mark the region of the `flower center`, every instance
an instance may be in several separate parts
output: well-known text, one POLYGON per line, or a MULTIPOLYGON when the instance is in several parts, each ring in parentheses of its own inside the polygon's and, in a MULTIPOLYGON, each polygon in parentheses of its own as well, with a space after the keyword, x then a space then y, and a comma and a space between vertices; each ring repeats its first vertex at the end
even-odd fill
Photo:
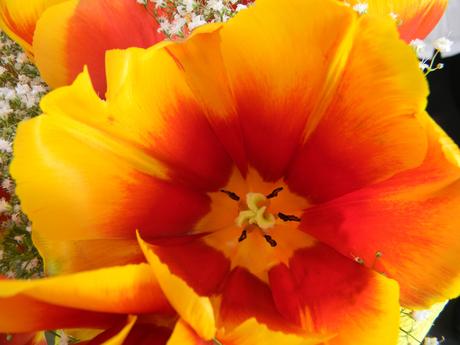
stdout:
POLYGON ((236 193, 222 189, 221 192, 225 193, 232 199, 240 202, 240 211, 237 218, 235 219, 235 223, 238 227, 243 229, 238 241, 241 242, 247 238, 248 231, 251 231, 257 229, 262 232, 263 236, 268 243, 274 248, 278 243, 268 234, 268 230, 275 227, 277 219, 279 219, 285 222, 298 222, 301 220, 297 216, 284 214, 280 212, 275 215, 269 212, 268 209, 270 205, 270 199, 277 197, 278 195, 283 189, 282 187, 278 187, 271 192, 270 194, 266 195, 259 193, 250 192, 246 194, 246 203, 241 202, 240 198, 236 193))
POLYGON ((267 212, 267 208, 269 205, 269 201, 266 196, 260 193, 251 193, 247 193, 246 198, 247 209, 242 210, 239 214, 235 220, 237 227, 245 227, 249 225, 255 225, 259 228, 264 231, 274 227, 276 219, 274 215, 267 212))

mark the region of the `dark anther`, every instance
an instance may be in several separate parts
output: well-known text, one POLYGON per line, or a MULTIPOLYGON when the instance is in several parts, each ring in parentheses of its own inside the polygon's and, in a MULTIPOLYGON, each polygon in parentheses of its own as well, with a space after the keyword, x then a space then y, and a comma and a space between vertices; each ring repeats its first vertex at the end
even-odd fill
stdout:
POLYGON ((220 191, 226 194, 232 199, 239 202, 240 198, 236 193, 230 191, 224 190, 223 189, 221 190, 220 191))
POLYGON ((264 235, 264 237, 269 244, 273 247, 277 246, 277 242, 269 235, 264 235))
POLYGON ((280 212, 279 214, 278 212, 278 217, 282 220, 286 222, 291 221, 300 222, 301 220, 300 218, 294 215, 287 215, 280 212))
POLYGON ((265 196, 267 197, 265 198, 270 199, 276 197, 279 193, 280 192, 283 190, 283 187, 279 187, 275 189, 269 194, 265 196))
POLYGON ((243 230, 238 240, 238 242, 241 242, 247 238, 247 231, 245 230, 243 230))

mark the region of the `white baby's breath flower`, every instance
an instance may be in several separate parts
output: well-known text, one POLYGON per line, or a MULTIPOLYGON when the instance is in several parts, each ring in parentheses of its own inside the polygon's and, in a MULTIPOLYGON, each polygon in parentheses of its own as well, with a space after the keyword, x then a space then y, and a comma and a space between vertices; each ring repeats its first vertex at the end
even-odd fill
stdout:
POLYGON ((363 3, 359 2, 353 6, 353 10, 357 12, 358 14, 363 15, 361 14, 366 14, 368 11, 368 5, 367 3, 363 3))
POLYGON ((399 17, 399 16, 398 14, 394 12, 390 12, 389 16, 390 14, 390 16, 394 21, 398 21, 399 17))
POLYGON ((209 0, 207 4, 207 6, 208 8, 218 12, 222 12, 225 6, 222 0, 209 0))
POLYGON ((28 60, 27 55, 24 53, 19 53, 16 58, 16 63, 19 64, 26 64, 24 63, 28 62, 28 60))
POLYGON ((190 31, 191 30, 192 30, 207 23, 204 19, 202 15, 193 15, 191 21, 187 24, 190 31))
POLYGON ((451 51, 451 48, 454 42, 445 37, 442 37, 437 39, 433 42, 433 47, 442 53, 446 53, 451 51))
POLYGON ((182 33, 184 26, 187 24, 186 19, 178 15, 176 15, 173 21, 170 25, 170 33, 173 35, 178 35, 181 33, 182 33))
POLYGON ((11 100, 15 98, 16 97, 16 93, 14 89, 13 88, 1 87, 0 88, 0 98, 2 98, 5 100, 11 100))
POLYGON ((186 12, 192 13, 190 12, 192 12, 195 5, 195 0, 183 0, 183 5, 185 8, 186 12))
POLYGON ((11 142, 8 141, 2 138, 0 138, 0 151, 2 152, 6 152, 11 153, 12 151, 12 146, 11 142))
POLYGON ((0 119, 6 119, 9 114, 10 114, 12 110, 10 107, 9 102, 0 100, 0 119))
POLYGON ((415 39, 410 42, 410 45, 416 52, 418 54, 420 53, 425 49, 426 45, 424 41, 420 39, 415 39))
POLYGON ((22 243, 24 239, 24 235, 16 235, 18 236, 14 236, 14 240, 19 243, 22 243))
POLYGON ((418 311, 413 311, 412 314, 411 313, 413 319, 418 322, 423 321, 427 319, 431 316, 432 312, 429 310, 416 310, 418 311))
POLYGON ((247 9, 247 6, 243 4, 238 4, 236 7, 235 11, 238 12, 240 12, 242 10, 247 9))
POLYGON ((1 183, 1 187, 7 191, 11 193, 13 190, 13 183, 11 179, 9 178, 5 178, 1 183))
POLYGON ((10 211, 11 210, 11 206, 9 202, 8 203, 4 197, 0 198, 0 214, 6 213, 10 211))
POLYGON ((26 83, 20 83, 18 84, 17 85, 15 89, 17 94, 18 95, 26 95, 31 92, 31 87, 26 83))
POLYGON ((439 345, 440 343, 436 337, 426 337, 424 341, 423 345, 439 345))

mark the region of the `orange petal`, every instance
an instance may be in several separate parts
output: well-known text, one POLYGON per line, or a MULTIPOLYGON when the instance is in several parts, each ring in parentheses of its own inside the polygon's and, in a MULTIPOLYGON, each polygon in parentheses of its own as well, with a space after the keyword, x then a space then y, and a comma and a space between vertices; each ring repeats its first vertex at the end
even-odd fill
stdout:
POLYGON ((363 16, 359 19, 353 45, 341 79, 327 109, 318 125, 293 160, 287 175, 287 182, 292 191, 306 196, 315 202, 323 202, 361 188, 377 181, 383 180, 397 173, 419 165, 425 157, 427 146, 426 135, 415 115, 424 109, 428 90, 426 82, 418 67, 418 62, 411 48, 397 39, 398 35, 391 21, 363 16))
POLYGON ((258 2, 216 30, 215 25, 203 30, 182 44, 172 45, 166 47, 184 68, 184 74, 196 95, 206 109, 206 115, 228 151, 243 173, 247 172, 247 164, 253 165, 266 180, 278 180, 284 173, 298 146, 303 140, 303 133, 308 120, 319 117, 311 113, 320 113, 334 89, 343 69, 354 33, 356 17, 354 12, 333 1, 290 1, 283 5, 283 11, 279 9, 279 2, 272 0, 258 2), (202 51, 210 52, 204 58, 202 51), (318 13, 328 13, 324 17, 318 13))
POLYGON ((181 318, 193 327, 200 336, 206 340, 210 340, 214 337, 216 330, 214 312, 209 298, 200 296, 184 281, 176 275, 172 274, 167 265, 163 264, 149 245, 138 236, 139 243, 158 280, 158 281, 166 296, 181 318))
POLYGON ((297 251, 290 261, 288 266, 282 264, 271 269, 269 273, 271 287, 276 305, 286 318, 308 330, 312 328, 316 332, 328 334, 338 334, 327 343, 335 345, 343 345, 366 344, 370 342, 375 345, 396 344, 398 337, 399 314, 398 287, 395 282, 364 267, 357 263, 344 257, 326 246, 320 245, 315 247, 297 251))
POLYGON ((301 332, 301 329, 295 324, 284 318, 277 308, 272 297, 269 285, 262 281, 252 274, 243 268, 237 267, 231 273, 223 286, 219 312, 219 325, 228 329, 233 329, 248 319, 255 318, 258 323, 268 326, 270 330, 292 333, 301 332))
POLYGON ((349 258, 358 257, 368 266, 397 280, 401 288, 401 304, 406 307, 426 308, 435 303, 458 296, 460 292, 460 271, 458 265, 460 261, 460 223, 455 215, 460 214, 460 153, 458 148, 426 114, 419 114, 420 124, 426 127, 426 131, 430 141, 426 160, 421 166, 397 175, 387 180, 323 204, 306 209, 301 227, 307 232, 336 249, 349 258))
POLYGON ((180 319, 176 324, 167 345, 213 345, 217 344, 213 341, 208 341, 204 340, 200 337, 198 335, 187 323, 180 319))
MULTIPOLYGON (((423 39, 429 34, 436 25, 442 16, 447 6, 448 0, 395 0, 391 1, 385 0, 367 0, 369 14, 387 17, 391 15, 396 16, 395 19, 402 39, 408 42, 416 38, 423 39)), ((356 0, 349 1, 352 6, 363 2, 356 0)))
POLYGON ((434 28, 441 18, 445 11, 449 0, 401 0, 397 2, 396 9, 401 15, 402 24, 399 27, 399 31, 401 35, 401 38, 408 42, 417 38, 424 39, 434 28))
POLYGON ((0 280, 0 299, 5 302, 13 298, 28 298, 54 305, 92 311, 120 313, 141 313, 154 312, 173 313, 163 294, 150 266, 145 264, 114 267, 49 278, 30 280, 0 280))
POLYGON ((15 297, 0 298, 0 306, 3 311, 7 310, 9 311, 0 313, 0 332, 15 333, 30 332, 51 329, 74 328, 106 328, 121 320, 122 315, 88 311, 64 307, 39 301, 33 298, 24 296, 13 296, 15 297))
POLYGON ((178 321, 169 340, 168 345, 212 345, 217 343, 221 343, 227 345, 252 345, 256 344, 273 345, 316 345, 323 344, 323 341, 329 338, 314 338, 311 334, 304 337, 270 330, 265 326, 259 323, 253 318, 242 323, 232 330, 227 330, 223 328, 217 332, 216 341, 206 341, 199 337, 193 329, 182 320, 178 321))
POLYGON ((43 78, 50 86, 55 87, 70 84, 77 75, 83 70, 83 66, 87 65, 94 85, 99 95, 104 96, 106 90, 105 67, 105 51, 112 49, 122 49, 130 47, 148 47, 162 40, 165 37, 157 32, 158 25, 145 8, 135 1, 127 0, 71 0, 51 8, 45 12, 37 24, 33 47, 36 58, 36 62, 43 78))
MULTIPOLYGON (((52 244, 61 241, 98 240, 115 240, 115 246, 122 240, 135 239, 135 229, 140 228, 147 237, 182 234, 190 231, 198 220, 208 212, 210 199, 195 188, 185 186, 174 178, 177 170, 147 153, 135 140, 140 141, 149 131, 157 132, 158 121, 148 111, 141 114, 142 123, 133 113, 118 111, 99 99, 92 89, 88 73, 83 73, 72 86, 56 90, 43 99, 41 105, 46 114, 21 124, 15 140, 15 158, 10 169, 18 185, 17 192, 21 199, 23 208, 34 224, 34 241, 45 256, 45 264, 57 268, 49 273, 56 273, 60 266, 70 267, 74 264, 55 262, 62 257, 62 247, 73 247, 71 243, 52 248, 52 244), (131 129, 149 122, 151 126, 140 133, 131 129), (36 195, 48 195, 48 198, 37 198, 36 195), (29 175, 32 168, 36 173, 29 175)), ((133 247, 123 250, 124 254, 111 251, 97 252, 85 252, 87 263, 97 263, 100 256, 113 256, 115 261, 101 260, 108 264, 137 262, 140 252, 133 247)), ((217 169, 209 170, 218 175, 221 171, 217 169)))
POLYGON ((22 46, 29 56, 33 57, 32 47, 32 43, 35 30, 36 24, 42 13, 49 7, 68 0, 30 0, 25 7, 23 2, 15 0, 0 0, 0 28, 4 31, 14 40, 22 46))

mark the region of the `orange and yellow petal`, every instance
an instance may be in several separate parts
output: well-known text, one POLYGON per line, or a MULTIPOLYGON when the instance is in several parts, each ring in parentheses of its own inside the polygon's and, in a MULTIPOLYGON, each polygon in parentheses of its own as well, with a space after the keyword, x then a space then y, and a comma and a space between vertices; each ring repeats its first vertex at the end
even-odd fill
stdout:
POLYGON ((206 341, 199 337, 187 323, 182 320, 178 321, 169 340, 168 345, 212 345, 219 343, 226 345, 252 345, 256 344, 273 345, 283 344, 284 345, 318 345, 329 339, 328 337, 316 337, 311 334, 302 336, 275 331, 269 329, 264 325, 259 323, 253 318, 241 323, 234 329, 230 330, 223 327, 219 329, 215 337, 216 341, 206 341))
POLYGON ((140 313, 161 312, 167 314, 173 312, 165 298, 150 266, 144 263, 137 265, 131 265, 114 267, 48 278, 29 280, 0 280, 0 301, 7 303, 11 299, 31 299, 40 303, 97 312, 126 313, 140 313))
MULTIPOLYGON (((86 72, 70 87, 60 88, 43 99, 41 107, 46 114, 25 122, 19 127, 15 142, 15 157, 11 170, 18 186, 17 193, 21 199, 23 208, 34 224, 34 238, 40 251, 43 243, 46 264, 56 266, 68 264, 54 263, 53 248, 45 241, 116 240, 135 239, 135 229, 140 229, 147 238, 185 233, 191 230, 196 222, 209 210, 209 198, 194 187, 189 187, 173 178, 177 170, 173 166, 157 159, 137 144, 132 136, 137 135, 128 125, 138 125, 134 113, 122 112, 115 113, 115 109, 97 97, 91 87, 89 76, 86 72), (37 195, 46 195, 46 197, 37 199, 37 195), (30 175, 31 168, 35 174, 30 175)), ((88 260, 96 262, 100 255, 111 256, 111 251, 88 253, 88 260)), ((151 127, 144 130, 156 132, 155 123, 150 123, 151 127)), ((113 253, 118 263, 120 253, 113 253)), ((143 117, 154 115, 144 111, 143 117)), ((124 262, 129 262, 128 257, 123 257, 124 262)), ((189 158, 199 155, 198 151, 189 158)), ((218 175, 220 170, 213 171, 218 175)), ((134 255, 133 261, 139 256, 134 255)))
MULTIPOLYGON (((392 16, 398 26, 401 38, 407 42, 416 39, 424 39, 436 25, 442 16, 446 8, 448 0, 395 0, 391 1, 385 0, 370 0, 365 2, 368 4, 368 13, 374 16, 376 15, 385 17, 392 16)), ((355 0, 347 1, 353 6, 363 2, 355 0)))
POLYGON ((33 57, 32 44, 37 21, 45 10, 53 5, 67 1, 68 0, 32 0, 27 2, 27 6, 24 6, 23 2, 15 0, 0 0, 0 28, 4 31, 15 41, 20 44, 30 57, 33 57))
POLYGON ((366 268, 323 245, 318 246, 298 251, 290 260, 289 266, 282 264, 270 270, 270 284, 276 306, 284 316, 293 323, 320 333, 336 335, 326 343, 332 345, 347 345, 371 343, 377 345, 395 344, 398 338, 399 312, 399 295, 397 283, 366 268))
POLYGON ((401 289, 401 305, 412 308, 426 308, 435 303, 458 296, 460 292, 460 277, 458 266, 460 259, 460 246, 458 240, 460 233, 460 224, 455 215, 460 213, 460 154, 458 148, 425 113, 418 115, 421 125, 425 126, 429 140, 429 148, 426 159, 421 166, 399 174, 387 180, 328 202, 307 209, 303 216, 302 229, 339 251, 350 259, 357 258, 367 266, 398 281, 401 289))
POLYGON ((161 262, 159 258, 156 254, 153 247, 141 239, 138 234, 139 243, 145 256, 152 268, 157 279, 168 300, 181 318, 185 321, 196 331, 198 335, 206 340, 212 339, 216 331, 216 322, 213 307, 210 300, 207 296, 201 296, 180 277, 171 272, 167 265, 161 262))
POLYGON ((184 76, 205 108, 207 116, 214 129, 244 175, 250 164, 267 180, 276 181, 283 175, 298 146, 302 142, 305 126, 325 104, 341 73, 356 21, 356 13, 333 1, 290 1, 283 5, 283 10, 279 11, 279 1, 263 0, 246 10, 218 29, 199 32, 182 44, 173 45, 166 47, 184 68, 184 76), (211 55, 203 59, 201 51, 209 51, 211 55), (326 15, 317 16, 319 12, 326 15))
POLYGON ((237 266, 229 275, 223 286, 220 298, 218 311, 219 319, 219 325, 228 329, 234 329, 247 320, 255 318, 258 323, 266 325, 269 329, 286 333, 296 333, 301 332, 300 328, 282 315, 279 311, 272 296, 270 286, 243 268, 237 266))
POLYGON ((423 39, 433 30, 445 12, 449 0, 403 0, 401 5, 396 6, 400 12, 402 21, 398 29, 401 35, 401 38, 407 42, 418 38, 423 39))
POLYGON ((0 332, 11 333, 18 333, 31 332, 50 329, 75 328, 104 328, 109 327, 113 324, 119 322, 124 317, 120 314, 114 314, 75 309, 39 301, 31 297, 17 295, 12 297, 0 298, 0 306, 3 311, 9 311, 0 313, 0 332))
POLYGON ((91 239, 87 240, 71 239, 50 239, 45 237, 41 237, 39 231, 34 231, 33 237, 36 244, 39 245, 41 254, 46 260, 46 271, 48 275, 53 276, 59 274, 65 274, 90 270, 112 266, 120 266, 130 264, 135 264, 145 262, 145 258, 140 250, 136 239, 91 239), (110 255, 101 255, 101 252, 105 254, 110 253, 110 255))
POLYGON ((425 157, 427 146, 426 134, 415 115, 424 109, 428 92, 427 84, 418 67, 418 62, 411 49, 397 38, 397 33, 391 20, 381 20, 363 15, 358 21, 352 48, 337 87, 322 118, 294 159, 287 174, 287 183, 294 192, 307 196, 314 202, 324 202, 384 179, 404 170, 418 166, 425 157))
POLYGON ((33 44, 33 49, 36 59, 36 63, 44 80, 52 87, 56 87, 70 84, 77 75, 83 70, 83 66, 87 65, 95 88, 100 96, 104 96, 106 90, 105 67, 105 51, 112 49, 123 49, 131 47, 148 47, 162 40, 164 36, 157 31, 158 24, 145 8, 135 1, 127 0, 70 0, 46 11, 38 21, 33 44))
POLYGON ((222 145, 220 139, 214 132, 206 118, 205 111, 183 77, 183 70, 164 48, 160 44, 147 50, 139 49, 118 50, 109 52, 107 56, 108 91, 107 100, 109 111, 114 116, 112 127, 146 149, 149 153, 165 162, 175 170, 169 176, 196 189, 206 191, 215 191, 224 185, 230 176, 232 164, 231 159, 222 145))

